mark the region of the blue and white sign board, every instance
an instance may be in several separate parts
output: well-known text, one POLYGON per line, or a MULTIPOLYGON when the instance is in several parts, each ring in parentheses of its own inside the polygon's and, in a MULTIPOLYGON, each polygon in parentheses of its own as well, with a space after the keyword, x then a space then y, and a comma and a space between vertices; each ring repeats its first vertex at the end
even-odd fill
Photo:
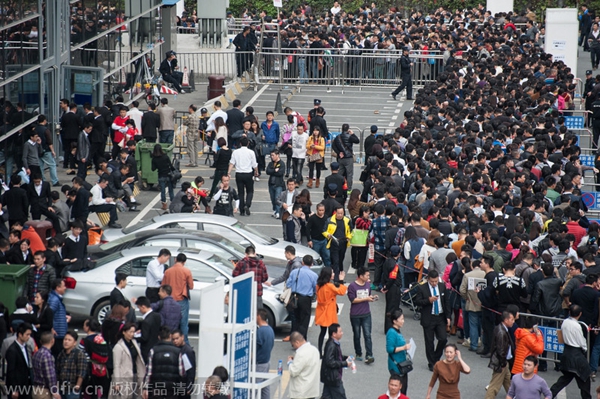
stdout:
POLYGON ((538 326, 539 329, 543 336, 544 340, 544 350, 548 352, 563 353, 564 349, 564 344, 558 343, 558 332, 557 334, 558 329, 552 327, 538 326))
POLYGON ((582 165, 584 166, 595 167, 595 156, 593 155, 580 155, 579 157, 582 165))
POLYGON ((565 126, 569 129, 584 129, 585 127, 585 121, 583 116, 564 116, 565 120, 565 126))
POLYGON ((254 273, 248 273, 241 276, 245 278, 231 282, 230 299, 230 318, 237 326, 245 326, 234 334, 230 352, 233 356, 231 367, 231 373, 234 386, 232 399, 250 399, 249 389, 234 387, 240 383, 250 383, 250 373, 253 372, 253 362, 251 360, 254 356, 251 336, 255 333, 255 303, 256 297, 254 279, 254 273))
POLYGON ((587 206, 589 210, 596 210, 600 209, 600 192, 594 192, 586 192, 582 193, 581 200, 582 198, 583 203, 587 206))

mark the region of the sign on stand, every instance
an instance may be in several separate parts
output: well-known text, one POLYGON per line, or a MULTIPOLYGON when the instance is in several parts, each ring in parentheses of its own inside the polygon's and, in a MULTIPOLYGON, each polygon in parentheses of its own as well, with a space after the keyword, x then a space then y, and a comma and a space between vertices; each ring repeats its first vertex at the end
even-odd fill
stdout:
POLYGON ((547 8, 545 25, 546 31, 544 51, 553 55, 553 61, 563 61, 577 76, 578 48, 578 39, 579 23, 577 17, 577 8, 547 8))
POLYGON ((559 343, 558 338, 558 330, 557 328, 542 326, 538 326, 539 329, 544 339, 544 350, 548 352, 563 353, 564 349, 564 344, 559 343))
POLYGON ((280 376, 275 373, 257 373, 255 369, 256 347, 256 307, 257 289, 253 272, 229 279, 229 292, 225 294, 226 288, 223 280, 218 281, 211 285, 201 290, 200 307, 200 328, 197 366, 197 378, 201 379, 210 376, 216 366, 223 365, 228 369, 230 376, 231 399, 256 399, 261 389, 265 387, 279 382, 280 376), (226 296, 228 305, 227 322, 225 320, 225 300, 226 296), (225 334, 227 343, 222 340, 225 334))

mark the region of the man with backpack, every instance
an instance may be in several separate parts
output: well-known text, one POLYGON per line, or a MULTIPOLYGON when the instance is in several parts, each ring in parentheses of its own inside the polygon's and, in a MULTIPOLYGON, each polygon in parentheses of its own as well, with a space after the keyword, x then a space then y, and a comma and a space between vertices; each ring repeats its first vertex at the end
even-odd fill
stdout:
POLYGON ((254 246, 248 246, 245 251, 246 256, 238 261, 231 275, 234 277, 250 272, 254 272, 254 279, 257 284, 257 309, 263 308, 262 296, 263 294, 263 285, 268 279, 268 273, 265 265, 263 261, 257 258, 254 246))

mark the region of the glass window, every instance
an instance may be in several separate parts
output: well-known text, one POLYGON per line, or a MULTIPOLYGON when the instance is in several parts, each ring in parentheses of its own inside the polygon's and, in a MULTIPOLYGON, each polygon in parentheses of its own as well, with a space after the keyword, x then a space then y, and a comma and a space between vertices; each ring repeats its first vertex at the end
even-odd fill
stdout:
POLYGON ((158 228, 168 228, 166 229, 174 228, 178 228, 192 230, 198 230, 198 224, 194 222, 172 222, 174 223, 169 223, 161 226, 158 228))
POLYGON ((205 283, 213 283, 217 277, 223 275, 219 272, 208 265, 197 260, 188 258, 185 265, 187 267, 191 270, 194 281, 197 281, 205 283))
POLYGON ((181 243, 181 239, 175 238, 158 238, 156 239, 149 239, 142 243, 141 246, 164 247, 178 247, 176 248, 182 247, 181 243))
POLYGON ((134 259, 130 262, 131 264, 131 274, 129 275, 136 277, 146 277, 146 268, 149 262, 153 260, 153 256, 149 256, 147 257, 142 257, 134 259))
POLYGON ((224 258, 228 258, 234 255, 224 248, 207 241, 187 239, 187 247, 199 249, 211 252, 220 256, 224 258))
POLYGON ((213 224, 203 223, 203 230, 212 233, 222 236, 226 238, 235 242, 239 243, 245 240, 245 238, 233 230, 229 227, 213 224))

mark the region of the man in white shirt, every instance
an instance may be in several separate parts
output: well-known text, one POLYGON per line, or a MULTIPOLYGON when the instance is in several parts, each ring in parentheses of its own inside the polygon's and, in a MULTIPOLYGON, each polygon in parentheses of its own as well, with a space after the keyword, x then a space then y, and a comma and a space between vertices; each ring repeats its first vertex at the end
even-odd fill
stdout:
POLYGON ((170 250, 164 248, 159 251, 158 257, 148 263, 146 271, 146 289, 145 294, 152 304, 160 300, 158 293, 164 276, 164 274, 167 264, 171 256, 170 250))
POLYGON ((341 10, 341 8, 339 2, 335 1, 333 6, 330 10, 333 15, 337 15, 341 10))
POLYGON ((241 148, 233 151, 229 166, 228 175, 230 175, 234 166, 237 172, 235 177, 240 201, 240 216, 250 216, 250 209, 254 192, 254 181, 253 177, 258 176, 258 165, 255 152, 248 148, 249 141, 247 137, 241 137, 240 142, 241 148))
POLYGON ((304 125, 298 125, 296 129, 292 134, 292 164, 293 176, 298 186, 303 185, 303 175, 302 171, 306 156, 307 149, 306 145, 308 140, 308 135, 304 130, 304 125))
POLYGON ((134 120, 136 128, 138 129, 138 134, 142 135, 141 134, 142 122, 143 112, 138 109, 139 105, 139 101, 133 101, 130 109, 126 114, 130 119, 134 120))
POLYGON ((296 352, 295 356, 289 356, 287 362, 290 375, 289 388, 290 399, 316 398, 320 397, 320 368, 315 366, 319 364, 320 359, 319 350, 305 340, 302 334, 298 332, 293 332, 290 336, 290 343, 296 352))
POLYGON ((587 345, 582 328, 578 321, 582 313, 582 308, 578 305, 572 304, 569 308, 569 317, 563 321, 561 328, 564 344, 564 350, 560 365, 560 369, 563 375, 550 387, 553 398, 557 396, 560 391, 568 385, 575 379, 580 390, 581 399, 591 399, 591 371, 586 357, 587 345))
POLYGON ((100 178, 99 182, 95 185, 94 185, 90 191, 92 195, 92 199, 89 205, 89 211, 99 213, 109 213, 110 217, 108 225, 109 228, 122 228, 122 226, 116 222, 118 219, 116 205, 114 199, 109 197, 103 198, 103 190, 108 186, 108 180, 104 178, 100 178))
MULTIPOLYGON (((214 102, 213 107, 214 111, 210 117, 207 123, 207 127, 206 131, 208 132, 212 131, 216 131, 215 125, 214 123, 216 118, 219 117, 223 118, 223 122, 227 122, 228 116, 226 112, 221 109, 222 103, 218 100, 214 102)), ((229 133, 233 133, 235 132, 231 132, 229 133)))

